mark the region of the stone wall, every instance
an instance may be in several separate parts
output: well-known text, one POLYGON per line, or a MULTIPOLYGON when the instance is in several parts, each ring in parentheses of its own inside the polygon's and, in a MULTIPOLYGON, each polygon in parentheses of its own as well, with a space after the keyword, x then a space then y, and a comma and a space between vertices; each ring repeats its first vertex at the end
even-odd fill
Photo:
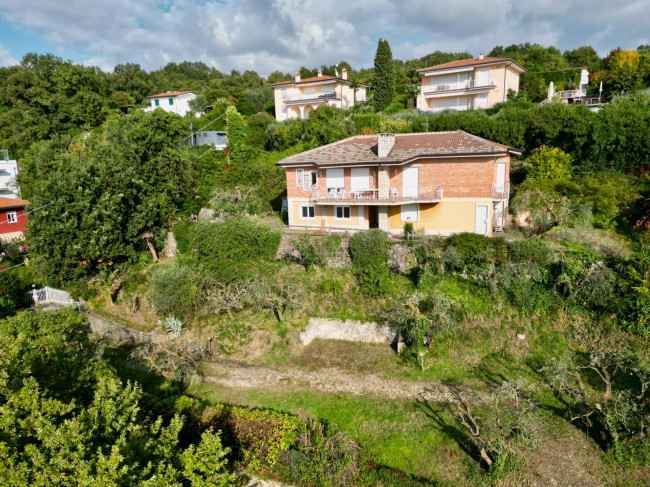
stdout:
POLYGON ((380 325, 374 322, 364 323, 359 321, 351 320, 342 321, 337 319, 319 318, 310 318, 306 330, 299 335, 303 345, 307 345, 317 338, 324 339, 330 339, 368 343, 380 343, 391 344, 396 341, 397 334, 385 325, 380 325))

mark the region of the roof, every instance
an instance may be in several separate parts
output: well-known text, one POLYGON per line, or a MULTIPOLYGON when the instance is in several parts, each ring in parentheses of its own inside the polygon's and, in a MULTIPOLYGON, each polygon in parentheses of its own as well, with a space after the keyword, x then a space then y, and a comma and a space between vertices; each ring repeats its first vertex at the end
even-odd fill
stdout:
POLYGON ((0 209, 23 208, 31 203, 29 201, 15 198, 0 197, 0 209))
POLYGON ((378 135, 357 136, 284 158, 276 164, 280 166, 291 166, 309 164, 313 164, 320 167, 327 166, 337 166, 379 164, 400 165, 415 159, 431 157, 435 158, 463 156, 495 156, 509 153, 520 155, 522 151, 505 145, 494 142, 460 131, 402 134, 395 135, 395 144, 387 157, 378 158, 377 151, 378 135))
POLYGON ((189 91, 185 91, 175 92, 169 91, 167 92, 148 96, 147 98, 153 98, 170 97, 174 97, 186 94, 193 94, 193 92, 189 91))
MULTIPOLYGON (((351 80, 340 78, 333 76, 325 75, 321 75, 323 76, 318 76, 301 79, 300 81, 296 82, 295 79, 274 83, 269 84, 268 86, 271 87, 283 85, 299 84, 320 82, 329 81, 336 81, 346 83, 350 83, 351 80)), ((361 86, 370 86, 364 83, 360 83, 361 86)))
POLYGON ((465 67, 476 65, 490 64, 502 62, 512 63, 519 67, 521 70, 526 71, 525 69, 510 58, 500 57, 485 57, 482 59, 467 59, 454 61, 421 69, 417 70, 420 72, 427 72, 431 71, 442 70, 465 67))

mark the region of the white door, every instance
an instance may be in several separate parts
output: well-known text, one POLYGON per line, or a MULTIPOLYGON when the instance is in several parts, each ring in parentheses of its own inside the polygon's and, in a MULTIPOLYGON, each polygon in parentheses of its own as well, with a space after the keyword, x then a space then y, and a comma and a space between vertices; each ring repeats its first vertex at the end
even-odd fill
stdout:
POLYGON ((370 177, 369 168, 351 168, 351 192, 366 190, 370 189, 370 185, 369 181, 370 177))
POLYGON ((418 167, 408 167, 403 170, 403 184, 402 195, 405 197, 418 197, 418 167))
POLYGON ((501 193, 505 192, 505 179, 506 163, 498 163, 497 166, 496 183, 495 187, 496 191, 501 193))
POLYGON ((489 85, 490 71, 490 69, 482 69, 478 71, 478 75, 477 86, 485 86, 489 85))
POLYGON ((489 206, 490 205, 484 204, 477 204, 475 212, 475 233, 484 235, 488 235, 489 206))

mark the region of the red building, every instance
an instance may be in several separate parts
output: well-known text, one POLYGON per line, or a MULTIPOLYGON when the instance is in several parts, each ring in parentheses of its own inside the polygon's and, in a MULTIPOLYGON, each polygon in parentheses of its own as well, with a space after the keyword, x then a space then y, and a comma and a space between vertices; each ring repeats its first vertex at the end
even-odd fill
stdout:
POLYGON ((23 237, 27 221, 27 217, 25 214, 25 207, 31 203, 26 200, 4 197, 0 197, 0 240, 4 242, 10 242, 23 237))

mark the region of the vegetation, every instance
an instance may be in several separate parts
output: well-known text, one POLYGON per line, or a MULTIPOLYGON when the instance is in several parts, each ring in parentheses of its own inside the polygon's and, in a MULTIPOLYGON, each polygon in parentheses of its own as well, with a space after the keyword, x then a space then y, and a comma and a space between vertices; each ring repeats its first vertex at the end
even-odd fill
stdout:
POLYGON ((374 62, 373 87, 373 105, 377 111, 382 111, 390 105, 393 99, 394 87, 395 80, 392 53, 387 40, 379 39, 374 62))

